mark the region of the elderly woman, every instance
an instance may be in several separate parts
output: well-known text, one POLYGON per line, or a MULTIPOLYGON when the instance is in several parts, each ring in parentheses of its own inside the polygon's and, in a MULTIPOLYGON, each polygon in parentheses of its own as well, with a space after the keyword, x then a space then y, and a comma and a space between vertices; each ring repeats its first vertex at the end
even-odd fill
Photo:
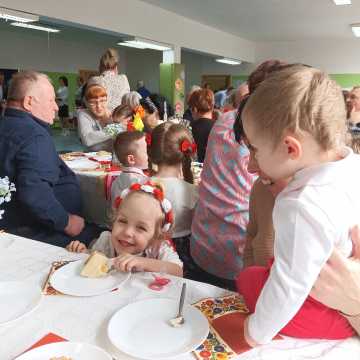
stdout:
POLYGON ((107 105, 110 111, 113 111, 115 107, 121 104, 121 102, 123 95, 129 92, 130 88, 128 80, 125 74, 118 74, 119 59, 117 51, 112 48, 108 48, 102 56, 100 60, 99 68, 100 76, 95 77, 94 81, 99 81, 99 84, 104 86, 106 90, 108 98, 108 103, 107 105))
POLYGON ((93 151, 106 150, 111 151, 112 147, 112 137, 104 132, 103 128, 107 125, 112 122, 111 113, 107 107, 107 94, 105 88, 96 84, 88 86, 85 92, 85 102, 87 109, 78 111, 78 132, 81 141, 88 151, 93 151))
POLYGON ((209 135, 211 130, 214 123, 213 119, 214 101, 214 95, 212 91, 208 89, 199 89, 201 90, 194 91, 190 97, 188 103, 191 110, 193 119, 192 126, 192 130, 193 136, 197 146, 198 161, 203 162, 205 157, 206 149, 209 135))

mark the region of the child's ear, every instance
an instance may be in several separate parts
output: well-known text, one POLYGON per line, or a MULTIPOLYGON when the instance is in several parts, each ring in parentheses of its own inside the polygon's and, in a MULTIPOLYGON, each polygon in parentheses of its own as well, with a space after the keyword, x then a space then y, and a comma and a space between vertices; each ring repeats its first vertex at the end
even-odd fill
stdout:
POLYGON ((298 139, 293 136, 289 135, 283 139, 283 143, 285 147, 285 151, 286 151, 289 158, 293 160, 295 160, 299 159, 302 155, 303 151, 302 149, 302 145, 298 139))
POLYGON ((130 166, 134 166, 136 162, 135 156, 133 154, 129 154, 128 156, 127 154, 127 161, 130 166))

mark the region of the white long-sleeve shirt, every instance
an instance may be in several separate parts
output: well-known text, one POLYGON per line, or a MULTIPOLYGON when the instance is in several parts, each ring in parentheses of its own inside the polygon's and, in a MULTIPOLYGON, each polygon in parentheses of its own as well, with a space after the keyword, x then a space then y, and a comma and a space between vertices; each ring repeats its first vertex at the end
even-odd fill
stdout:
POLYGON ((261 293, 256 306, 255 313, 250 316, 249 323, 249 334, 257 343, 262 344, 268 343, 296 314, 308 296, 323 266, 330 256, 335 246, 347 256, 351 256, 352 244, 349 234, 350 228, 359 222, 360 214, 360 156, 353 153, 351 149, 345 147, 343 160, 335 161, 304 169, 298 172, 290 183, 276 198, 273 214, 273 220, 275 232, 274 249, 274 260, 269 277, 261 293))

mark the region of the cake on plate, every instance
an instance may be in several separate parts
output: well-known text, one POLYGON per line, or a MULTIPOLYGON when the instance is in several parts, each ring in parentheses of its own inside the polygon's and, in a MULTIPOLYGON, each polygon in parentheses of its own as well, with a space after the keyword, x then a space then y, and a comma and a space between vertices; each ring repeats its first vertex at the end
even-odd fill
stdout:
POLYGON ((107 275, 110 269, 108 265, 108 261, 109 259, 102 253, 98 251, 94 251, 89 257, 86 261, 80 275, 85 277, 94 278, 102 277, 107 275))

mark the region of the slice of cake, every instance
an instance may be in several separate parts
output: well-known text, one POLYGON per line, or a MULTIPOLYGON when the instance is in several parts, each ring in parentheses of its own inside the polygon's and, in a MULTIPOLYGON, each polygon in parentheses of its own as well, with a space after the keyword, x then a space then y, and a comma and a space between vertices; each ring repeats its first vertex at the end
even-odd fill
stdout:
POLYGON ((109 260, 103 253, 96 251, 94 251, 89 257, 86 261, 80 275, 85 277, 94 278, 102 277, 107 275, 109 271, 108 260, 109 260))

